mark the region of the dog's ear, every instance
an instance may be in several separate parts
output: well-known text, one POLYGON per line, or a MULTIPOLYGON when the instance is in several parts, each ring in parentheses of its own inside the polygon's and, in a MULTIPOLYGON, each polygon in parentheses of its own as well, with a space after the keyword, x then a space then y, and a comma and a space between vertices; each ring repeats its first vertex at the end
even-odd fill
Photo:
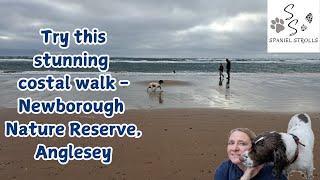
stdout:
POLYGON ((275 179, 280 179, 280 177, 283 171, 288 163, 287 158, 286 158, 284 150, 281 148, 279 148, 273 151, 274 162, 273 175, 277 178, 275 179))

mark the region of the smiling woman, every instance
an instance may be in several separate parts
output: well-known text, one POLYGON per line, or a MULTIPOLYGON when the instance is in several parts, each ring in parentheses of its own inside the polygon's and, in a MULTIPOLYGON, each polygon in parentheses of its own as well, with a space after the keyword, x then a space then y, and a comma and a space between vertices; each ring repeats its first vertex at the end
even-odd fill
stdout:
POLYGON ((251 141, 256 137, 255 133, 248 129, 244 128, 236 128, 238 129, 233 129, 230 133, 230 134, 227 147, 227 152, 228 156, 232 163, 241 165, 240 157, 245 151, 250 149, 251 147, 251 141))
MULTIPOLYGON (((216 170, 214 178, 216 180, 235 180, 233 179, 247 180, 251 179, 256 180, 270 180, 276 178, 272 174, 272 166, 268 165, 262 165, 255 167, 251 168, 247 168, 242 164, 242 160, 241 155, 246 151, 251 149, 253 139, 256 137, 255 133, 249 129, 245 128, 237 128, 230 131, 227 148, 227 152, 229 160, 223 162, 216 170)), ((281 176, 281 180, 287 179, 285 176, 281 176)))

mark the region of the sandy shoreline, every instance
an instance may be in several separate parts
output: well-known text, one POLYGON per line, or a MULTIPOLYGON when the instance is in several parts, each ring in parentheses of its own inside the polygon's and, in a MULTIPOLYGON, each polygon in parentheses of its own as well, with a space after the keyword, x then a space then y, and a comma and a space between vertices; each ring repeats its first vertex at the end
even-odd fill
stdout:
MULTIPOLYGON (((240 110, 278 112, 298 112, 302 111, 313 112, 318 112, 320 105, 320 85, 319 81, 320 77, 320 73, 308 74, 303 73, 299 74, 274 74, 252 73, 233 73, 228 88, 226 88, 226 80, 223 81, 222 86, 219 86, 219 80, 218 73, 194 74, 187 73, 183 74, 156 74, 134 73, 116 73, 112 75, 119 80, 124 79, 130 81, 130 87, 118 87, 116 92, 94 91, 77 91, 75 87, 70 91, 45 91, 41 92, 25 91, 19 91, 17 88, 17 82, 19 78, 37 78, 46 76, 50 72, 42 72, 38 74, 8 74, 0 76, 0 89, 4 90, 0 92, 1 97, 0 102, 0 108, 17 108, 17 99, 29 97, 35 100, 47 101, 51 101, 56 97, 60 97, 65 101, 75 100, 82 101, 90 101, 111 100, 115 97, 120 97, 126 104, 126 109, 160 109, 183 108, 207 108, 230 109, 240 110), (161 90, 164 92, 147 92, 147 86, 149 82, 158 80, 164 80, 161 90)), ((87 74, 75 72, 70 74, 72 78, 79 77, 86 77, 96 78, 100 74, 87 74)), ((54 74, 55 77, 61 77, 61 74, 54 74)))
MULTIPOLYGON (((127 110, 125 115, 118 115, 111 119, 107 119, 102 116, 94 115, 18 115, 15 109, 0 109, 2 120, 0 131, 4 133, 4 120, 18 120, 22 123, 26 123, 32 120, 42 123, 66 123, 70 120, 78 120, 84 123, 135 123, 144 134, 140 139, 128 138, 67 138, 5 138, 1 132, 0 155, 0 179, 100 179, 137 179, 170 179, 174 180, 183 179, 212 179, 215 169, 226 157, 226 141, 229 130, 238 127, 248 127, 258 133, 269 130, 286 131, 288 120, 294 114, 288 113, 254 112, 214 109, 170 109, 148 110, 127 110), (114 148, 113 160, 111 165, 105 166, 99 161, 71 161, 66 166, 59 165, 57 161, 36 161, 32 159, 37 143, 60 147, 70 142, 78 146, 110 146, 114 148)), ((315 180, 319 177, 318 170, 320 166, 319 146, 318 142, 320 129, 320 113, 311 113, 312 124, 316 139, 314 152, 315 172, 315 180)), ((302 179, 299 174, 295 174, 290 180, 302 179)))

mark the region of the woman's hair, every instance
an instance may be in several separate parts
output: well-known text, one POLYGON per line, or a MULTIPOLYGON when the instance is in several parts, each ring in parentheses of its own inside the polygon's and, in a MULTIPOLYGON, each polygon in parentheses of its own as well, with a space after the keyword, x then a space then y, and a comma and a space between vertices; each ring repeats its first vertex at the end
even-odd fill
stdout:
POLYGON ((251 130, 247 128, 234 128, 236 129, 232 129, 229 134, 229 138, 230 136, 233 132, 239 131, 244 133, 247 134, 251 141, 252 141, 256 138, 256 134, 251 130))

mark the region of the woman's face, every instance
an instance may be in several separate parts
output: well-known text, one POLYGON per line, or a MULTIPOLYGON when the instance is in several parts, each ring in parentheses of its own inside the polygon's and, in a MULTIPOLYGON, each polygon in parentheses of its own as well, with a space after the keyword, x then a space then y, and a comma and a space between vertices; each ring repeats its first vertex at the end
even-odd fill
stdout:
POLYGON ((239 158, 241 157, 241 156, 245 151, 250 149, 252 145, 251 146, 251 141, 248 135, 247 134, 240 131, 236 131, 232 133, 229 138, 227 148, 227 153, 230 160, 235 164, 240 164, 241 162, 239 158))

